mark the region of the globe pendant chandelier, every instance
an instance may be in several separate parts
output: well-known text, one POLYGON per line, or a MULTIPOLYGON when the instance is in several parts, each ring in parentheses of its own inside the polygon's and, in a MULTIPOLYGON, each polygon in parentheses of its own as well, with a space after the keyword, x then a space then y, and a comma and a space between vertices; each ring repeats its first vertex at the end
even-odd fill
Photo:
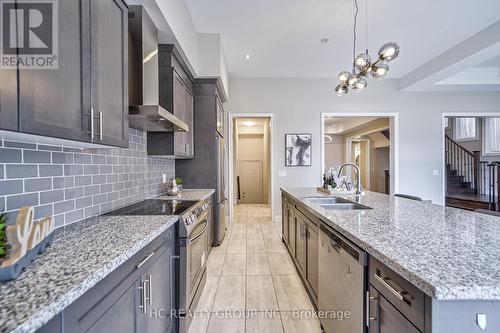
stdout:
MULTIPOLYGON (((367 85, 366 77, 370 76, 373 78, 378 80, 383 78, 388 74, 389 70, 388 63, 394 60, 399 55, 399 47, 397 43, 389 42, 385 44, 379 49, 377 61, 372 62, 372 61, 367 48, 365 53, 362 53, 356 56, 356 41, 357 37, 356 33, 358 12, 359 10, 357 0, 354 0, 355 13, 354 16, 353 39, 353 58, 354 58, 352 70, 351 72, 346 70, 339 73, 338 78, 340 83, 336 86, 335 91, 338 96, 346 95, 349 91, 349 88, 356 92, 362 91, 367 85)), ((366 35, 368 35, 367 22, 368 11, 366 9, 366 35)))

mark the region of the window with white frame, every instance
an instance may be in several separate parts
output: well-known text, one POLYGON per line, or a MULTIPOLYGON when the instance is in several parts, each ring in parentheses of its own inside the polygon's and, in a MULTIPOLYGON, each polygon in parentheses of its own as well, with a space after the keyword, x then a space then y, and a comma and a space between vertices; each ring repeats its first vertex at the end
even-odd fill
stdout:
POLYGON ((469 141, 478 140, 478 132, 476 118, 455 118, 454 127, 453 134, 454 132, 454 139, 457 141, 469 141))
POLYGON ((485 155, 500 155, 500 118, 484 118, 483 129, 483 149, 485 155))

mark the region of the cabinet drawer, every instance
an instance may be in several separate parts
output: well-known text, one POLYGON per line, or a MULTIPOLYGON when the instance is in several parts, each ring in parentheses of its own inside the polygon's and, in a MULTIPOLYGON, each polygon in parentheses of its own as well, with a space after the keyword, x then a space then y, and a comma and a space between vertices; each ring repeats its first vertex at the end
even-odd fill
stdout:
POLYGON ((421 332, 388 301, 372 286, 370 286, 369 328, 369 333, 419 333, 421 332))
POLYGON ((382 296, 396 308, 421 331, 424 331, 425 315, 425 294, 412 284, 403 278, 374 258, 370 256, 369 273, 369 282, 382 296))

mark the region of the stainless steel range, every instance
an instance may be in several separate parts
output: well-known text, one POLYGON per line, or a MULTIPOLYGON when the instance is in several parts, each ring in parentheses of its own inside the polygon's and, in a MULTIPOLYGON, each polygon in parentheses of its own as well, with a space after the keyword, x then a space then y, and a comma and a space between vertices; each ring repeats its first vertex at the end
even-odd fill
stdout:
POLYGON ((189 327, 191 320, 191 315, 194 311, 203 290, 206 280, 206 262, 208 255, 208 249, 210 245, 208 242, 208 233, 212 209, 210 200, 206 200, 198 203, 180 216, 179 234, 180 240, 180 259, 179 282, 179 299, 180 333, 188 332, 189 327))
POLYGON ((196 306, 206 281, 206 263, 209 247, 208 237, 212 208, 211 200, 197 201, 169 200, 156 198, 152 198, 113 211, 105 215, 179 215, 179 272, 178 279, 179 283, 178 304, 179 313, 180 318, 179 323, 179 331, 182 333, 188 332, 189 327, 191 320, 191 314, 196 306))

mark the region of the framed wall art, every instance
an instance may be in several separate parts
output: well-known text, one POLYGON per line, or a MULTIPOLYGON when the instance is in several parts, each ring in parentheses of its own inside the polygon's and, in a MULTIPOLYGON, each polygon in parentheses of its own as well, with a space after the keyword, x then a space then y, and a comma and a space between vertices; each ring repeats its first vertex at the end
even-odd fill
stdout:
POLYGON ((311 144, 312 134, 302 134, 285 134, 285 166, 289 167, 298 166, 311 166, 311 155, 312 149, 311 144))

